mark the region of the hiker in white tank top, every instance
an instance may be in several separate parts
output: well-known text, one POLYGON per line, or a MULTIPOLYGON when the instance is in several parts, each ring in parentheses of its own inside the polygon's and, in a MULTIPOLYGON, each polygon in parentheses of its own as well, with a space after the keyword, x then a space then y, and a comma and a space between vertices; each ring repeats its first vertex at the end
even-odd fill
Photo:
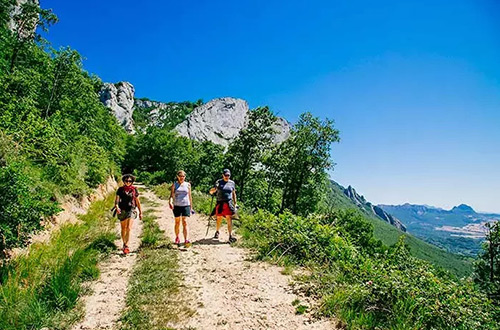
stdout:
POLYGON ((185 242, 185 247, 190 247, 190 242, 187 238, 188 235, 186 218, 190 216, 193 211, 192 206, 191 187, 189 183, 185 181, 186 173, 183 171, 177 171, 177 181, 172 184, 171 188, 171 192, 169 200, 169 207, 173 210, 175 222, 174 231, 176 236, 175 240, 175 244, 180 245, 179 233, 180 225, 182 219, 183 230, 183 234, 185 242))

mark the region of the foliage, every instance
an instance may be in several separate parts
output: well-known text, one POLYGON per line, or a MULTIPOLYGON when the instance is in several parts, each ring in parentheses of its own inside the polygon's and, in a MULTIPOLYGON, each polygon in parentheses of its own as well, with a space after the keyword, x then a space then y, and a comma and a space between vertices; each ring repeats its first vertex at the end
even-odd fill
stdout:
POLYGON ((30 167, 23 163, 12 162, 6 166, 0 168, 0 203, 0 252, 8 248, 21 245, 27 241, 29 233, 36 231, 42 227, 41 222, 42 217, 52 215, 59 211, 58 207, 51 199, 51 192, 40 184, 39 177, 37 181, 36 173, 30 173, 26 170, 30 167))
POLYGON ((175 133, 162 128, 150 127, 146 134, 138 135, 136 141, 133 145, 133 149, 129 150, 129 157, 126 161, 126 166, 139 174, 139 179, 149 184, 159 184, 165 182, 173 182, 176 177, 176 172, 181 169, 185 171, 187 175, 187 181, 191 182, 193 188, 198 187, 205 189, 209 188, 220 174, 222 167, 223 151, 222 147, 209 142, 200 143, 177 135, 175 133))
MULTIPOLYGON (((246 187, 247 182, 254 178, 260 167, 264 156, 269 150, 272 145, 275 128, 276 116, 272 113, 268 107, 260 107, 250 111, 248 117, 248 125, 240 131, 235 139, 229 146, 226 159, 226 162, 231 169, 237 185, 240 200, 244 201, 247 194, 246 187)), ((253 192, 252 188, 249 192, 253 192)))
POLYGON ((500 226, 499 222, 487 223, 488 233, 483 248, 483 252, 476 261, 475 266, 474 280, 481 288, 498 305, 500 304, 500 226))
POLYGON ((2 196, 1 207, 3 217, 0 225, 1 249, 10 248, 22 244, 31 233, 39 229, 42 218, 52 215, 57 211, 57 198, 64 194, 82 195, 88 193, 90 189, 105 181, 112 174, 117 172, 124 157, 125 133, 111 113, 100 102, 97 95, 101 82, 83 70, 81 57, 76 51, 66 48, 59 50, 51 49, 38 33, 58 20, 50 10, 41 9, 32 0, 22 4, 19 11, 11 12, 14 1, 1 0, 0 5, 0 113, 0 174, 3 180, 2 190, 8 192, 2 196), (7 29, 7 23, 11 18, 14 22, 14 31, 7 29))
POLYGON ((151 125, 170 130, 186 119, 186 118, 196 107, 200 106, 204 103, 201 99, 195 102, 186 101, 182 102, 173 102, 163 103, 152 101, 145 98, 141 98, 140 101, 151 102, 151 106, 137 106, 137 101, 133 114, 134 126, 138 131, 145 132, 150 125, 151 125))
POLYGON ((29 246, 29 253, 20 256, 3 265, 0 269, 0 329, 39 329, 44 327, 57 328, 69 327, 60 322, 73 322, 77 316, 73 310, 83 289, 82 282, 87 280, 96 279, 99 274, 97 262, 115 247, 113 241, 117 238, 114 232, 115 222, 109 214, 109 206, 115 196, 111 195, 105 200, 93 203, 87 214, 81 217, 81 223, 63 225, 59 231, 54 233, 50 241, 46 243, 37 243, 29 246))
POLYGON ((253 215, 247 215, 242 222, 242 231, 247 244, 257 249, 261 258, 270 258, 278 262, 285 262, 309 266, 311 274, 302 278, 306 283, 306 291, 322 300, 319 310, 323 315, 334 316, 344 321, 347 328, 356 329, 390 328, 395 329, 490 329, 496 327, 492 302, 474 287, 470 281, 459 283, 445 273, 438 270, 428 263, 411 256, 403 238, 389 250, 375 240, 368 224, 363 224, 363 217, 352 212, 343 212, 330 216, 310 216, 306 218, 287 213, 276 216, 268 212, 260 211, 253 215), (361 225, 361 233, 356 232, 361 225))
POLYGON ((330 157, 331 147, 331 143, 339 141, 339 131, 333 128, 333 121, 327 119, 323 121, 309 113, 303 113, 300 117, 298 122, 292 128, 290 138, 280 145, 273 157, 279 160, 272 170, 280 175, 280 181, 283 191, 281 207, 281 211, 288 209, 294 213, 307 214, 315 211, 318 204, 322 196, 319 192, 327 177, 326 170, 332 167, 332 163, 330 157))

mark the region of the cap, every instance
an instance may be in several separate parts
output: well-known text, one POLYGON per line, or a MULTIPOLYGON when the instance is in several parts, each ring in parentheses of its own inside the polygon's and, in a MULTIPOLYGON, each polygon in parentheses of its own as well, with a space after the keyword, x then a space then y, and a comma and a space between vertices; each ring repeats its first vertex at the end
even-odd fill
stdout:
POLYGON ((229 169, 224 169, 223 172, 223 174, 227 174, 231 175, 231 173, 229 169))

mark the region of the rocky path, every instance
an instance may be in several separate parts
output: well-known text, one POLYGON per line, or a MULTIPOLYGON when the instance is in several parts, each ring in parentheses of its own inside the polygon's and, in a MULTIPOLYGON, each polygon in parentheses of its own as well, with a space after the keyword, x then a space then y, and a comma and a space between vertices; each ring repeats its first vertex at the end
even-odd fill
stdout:
MULTIPOLYGON (((129 245, 131 253, 127 255, 123 255, 121 249, 117 249, 100 267, 100 275, 98 280, 92 283, 91 288, 92 294, 83 298, 85 315, 82 321, 74 326, 72 330, 101 329, 114 329, 123 309, 125 308, 125 301, 128 283, 130 275, 137 258, 137 251, 140 245, 140 235, 142 231, 142 222, 137 218, 133 224, 129 245)), ((122 244, 121 237, 115 241, 115 245, 121 248, 122 244)), ((117 219, 116 228, 117 233, 120 233, 120 224, 117 219)), ((142 192, 144 187, 138 186, 142 192)))
MULTIPOLYGON (((193 246, 185 251, 180 251, 180 271, 184 274, 185 294, 191 305, 197 312, 194 316, 177 324, 169 325, 179 329, 187 328, 204 329, 334 329, 334 325, 328 320, 311 320, 306 316, 296 314, 291 302, 300 297, 293 293, 289 285, 290 277, 280 273, 281 268, 266 263, 247 261, 248 255, 244 249, 233 247, 226 243, 227 239, 227 227, 222 229, 220 241, 205 237, 207 221, 204 216, 194 215, 188 220, 189 238, 193 242, 193 246)), ((169 237, 174 238, 173 227, 173 216, 167 202, 159 199, 151 192, 145 192, 144 196, 162 205, 156 208, 159 224, 169 237)), ((211 228, 209 236, 213 235, 215 229, 211 228)))

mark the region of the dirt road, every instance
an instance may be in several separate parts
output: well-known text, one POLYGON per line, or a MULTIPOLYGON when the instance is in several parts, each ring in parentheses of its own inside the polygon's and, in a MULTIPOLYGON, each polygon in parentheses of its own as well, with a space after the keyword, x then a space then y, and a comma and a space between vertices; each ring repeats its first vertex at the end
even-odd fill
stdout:
MULTIPOLYGON (((248 261, 248 252, 244 249, 230 246, 227 242, 227 227, 222 227, 220 241, 205 237, 207 221, 204 216, 195 215, 188 219, 189 239, 193 242, 193 246, 185 251, 180 250, 180 271, 184 274, 185 294, 189 299, 192 308, 197 311, 196 315, 175 325, 168 325, 177 328, 220 329, 334 329, 334 325, 328 320, 311 320, 306 316, 296 314, 292 301, 300 297, 293 293, 289 284, 290 277, 282 274, 280 267, 261 262, 248 261)), ((144 196, 160 204, 160 207, 155 208, 160 226, 173 241, 173 216, 167 202, 159 199, 151 192, 146 192, 144 196)), ((212 237, 215 229, 211 228, 208 236, 212 237)))

